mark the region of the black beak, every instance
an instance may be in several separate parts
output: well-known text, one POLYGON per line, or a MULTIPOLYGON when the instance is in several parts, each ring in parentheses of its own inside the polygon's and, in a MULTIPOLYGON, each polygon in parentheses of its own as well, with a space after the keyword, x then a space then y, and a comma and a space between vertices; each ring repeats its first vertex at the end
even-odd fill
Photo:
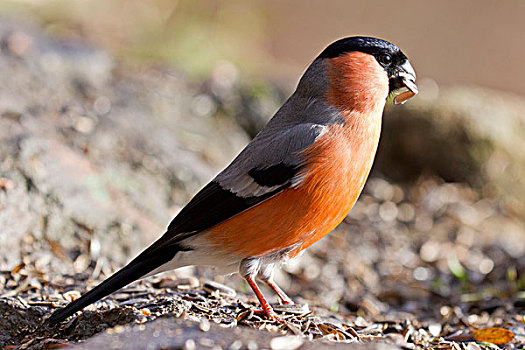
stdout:
POLYGON ((416 73, 411 65, 408 60, 404 64, 400 66, 396 73, 389 79, 389 84, 390 92, 393 92, 404 87, 416 95, 418 93, 418 89, 415 83, 416 77, 416 73))

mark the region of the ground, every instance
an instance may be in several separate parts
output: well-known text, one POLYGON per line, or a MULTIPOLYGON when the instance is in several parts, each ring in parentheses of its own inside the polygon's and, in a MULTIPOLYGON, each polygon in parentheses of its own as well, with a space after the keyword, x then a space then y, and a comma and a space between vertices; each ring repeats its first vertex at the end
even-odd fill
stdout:
MULTIPOLYGON (((510 330, 514 337, 499 347, 524 348, 525 227, 521 179, 513 180, 523 163, 519 145, 524 124, 520 113, 508 113, 495 119, 502 125, 483 124, 483 110, 476 111, 476 128, 469 128, 471 108, 465 109, 461 97, 470 96, 470 103, 487 91, 445 89, 434 99, 422 91, 420 100, 399 109, 387 108, 383 138, 374 171, 360 200, 344 222, 329 236, 280 269, 276 279, 297 303, 297 307, 275 307, 285 320, 282 325, 264 320, 249 310, 257 305, 246 284, 237 276, 216 276, 209 268, 190 268, 138 282, 94 304, 56 328, 40 327, 45 317, 109 275, 159 235, 175 214, 197 190, 236 154, 282 101, 283 95, 277 88, 243 81, 229 64, 222 63, 210 79, 197 84, 170 67, 124 67, 107 54, 82 43, 48 38, 38 28, 2 20, 0 24, 0 80, 9 83, 0 85, 0 239, 0 346, 4 348, 48 349, 79 343, 80 347, 145 348, 303 349, 346 346, 397 348, 488 348, 493 346, 474 330, 493 326, 510 330), (504 137, 493 139, 499 131, 504 137)), ((501 96, 499 101, 509 101, 502 110, 520 110, 523 100, 501 96)), ((265 289, 272 302, 277 299, 265 289)))

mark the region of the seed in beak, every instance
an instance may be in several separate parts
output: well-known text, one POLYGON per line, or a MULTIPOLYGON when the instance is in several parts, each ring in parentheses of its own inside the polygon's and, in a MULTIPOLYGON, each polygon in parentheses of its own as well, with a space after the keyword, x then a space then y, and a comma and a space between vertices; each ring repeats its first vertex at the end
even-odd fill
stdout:
POLYGON ((408 91, 403 92, 395 97, 393 101, 394 104, 397 105, 403 104, 408 100, 416 95, 416 93, 410 90, 406 90, 408 91))

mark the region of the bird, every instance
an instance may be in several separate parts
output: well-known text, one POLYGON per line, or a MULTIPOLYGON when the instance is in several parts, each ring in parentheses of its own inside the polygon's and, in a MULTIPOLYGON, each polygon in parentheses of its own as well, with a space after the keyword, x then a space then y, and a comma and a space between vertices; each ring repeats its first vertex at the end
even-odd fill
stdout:
POLYGON ((261 306, 258 310, 264 317, 277 322, 282 321, 260 290, 256 280, 267 284, 277 295, 283 304, 294 303, 274 281, 274 268, 282 262, 292 258, 328 234, 346 217, 361 193, 373 164, 380 137, 383 111, 389 96, 397 94, 393 103, 400 104, 417 94, 416 74, 406 55, 395 45, 385 40, 363 36, 353 36, 340 39, 327 46, 312 62, 299 80, 296 89, 264 127, 225 169, 200 190, 172 220, 165 233, 123 268, 65 307, 54 311, 46 322, 59 323, 96 301, 139 279, 184 266, 194 265, 213 266, 223 273, 239 273, 251 287, 261 306))

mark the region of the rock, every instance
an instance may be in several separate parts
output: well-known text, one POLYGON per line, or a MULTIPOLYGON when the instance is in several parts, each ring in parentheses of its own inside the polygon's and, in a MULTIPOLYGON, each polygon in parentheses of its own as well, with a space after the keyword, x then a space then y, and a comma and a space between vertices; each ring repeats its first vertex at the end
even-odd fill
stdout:
MULTIPOLYGON (((218 113, 205 117, 196 115, 190 107, 196 96, 203 94, 196 87, 176 72, 158 69, 131 71, 118 66, 106 53, 79 42, 64 41, 47 37, 36 27, 25 26, 0 19, 0 41, 5 42, 0 52, 0 80, 8 83, 0 84, 0 224, 0 269, 10 269, 35 251, 54 252, 47 260, 47 268, 56 271, 70 271, 73 262, 77 272, 82 272, 99 257, 112 256, 111 261, 121 264, 162 233, 170 220, 192 195, 238 152, 250 138, 231 118, 218 113), (81 251, 90 251, 90 256, 79 257, 81 251), (63 252, 61 259, 56 259, 57 252, 63 252)), ((110 272, 106 264, 105 273, 110 272)))
POLYGON ((422 174, 439 176, 446 181, 467 183, 499 195, 510 195, 521 200, 525 194, 525 151, 525 114, 525 100, 519 96, 477 87, 451 87, 438 89, 423 82, 421 94, 403 106, 391 106, 385 112, 383 133, 374 170, 387 178, 400 182, 417 179, 422 174))

